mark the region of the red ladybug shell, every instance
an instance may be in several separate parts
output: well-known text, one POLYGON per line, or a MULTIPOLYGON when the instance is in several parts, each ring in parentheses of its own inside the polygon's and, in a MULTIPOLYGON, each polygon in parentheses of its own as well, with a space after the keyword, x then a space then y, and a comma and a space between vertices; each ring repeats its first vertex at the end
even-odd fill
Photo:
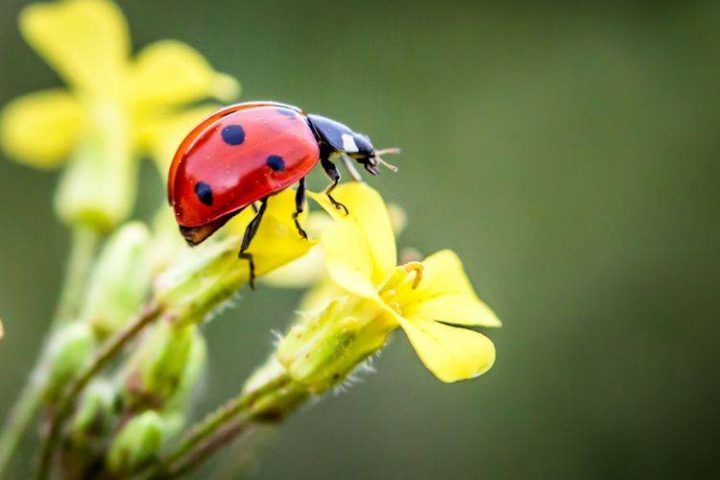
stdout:
POLYGON ((172 162, 168 182, 168 197, 179 225, 186 228, 200 227, 213 223, 220 223, 254 202, 289 187, 310 172, 319 160, 319 146, 304 112, 294 107, 266 102, 237 104, 224 108, 203 121, 182 142, 172 162))

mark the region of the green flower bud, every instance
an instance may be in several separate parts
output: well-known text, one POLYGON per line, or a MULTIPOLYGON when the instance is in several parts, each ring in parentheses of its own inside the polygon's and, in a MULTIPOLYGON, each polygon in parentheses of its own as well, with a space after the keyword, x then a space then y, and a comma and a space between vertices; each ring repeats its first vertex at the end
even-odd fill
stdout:
POLYGON ((102 251, 91 275, 85 305, 80 318, 91 325, 99 337, 104 337, 118 331, 138 311, 149 290, 151 274, 147 260, 150 243, 150 233, 142 222, 131 222, 122 227, 108 241, 102 251))
POLYGON ((135 196, 137 163, 134 159, 131 149, 132 141, 126 114, 116 101, 101 102, 95 99, 92 103, 92 117, 87 123, 88 132, 70 160, 62 178, 56 198, 56 208, 61 218, 67 223, 73 225, 83 225, 98 231, 108 231, 123 220, 130 213, 135 196))
POLYGON ((74 415, 69 423, 68 433, 61 452, 60 461, 63 478, 74 479, 86 478, 90 475, 90 471, 103 454, 104 445, 103 438, 111 432, 113 421, 113 403, 115 392, 113 386, 106 380, 97 380, 91 383, 83 394, 74 415))
POLYGON ((186 401, 204 369, 206 357, 206 344, 195 326, 179 327, 167 322, 161 322, 144 338, 140 346, 129 361, 123 376, 123 396, 127 410, 140 410, 148 408, 165 409, 180 406, 186 401))
POLYGON ((96 380, 88 386, 82 396, 75 413, 70 423, 69 432, 69 436, 75 443, 87 443, 87 440, 101 435, 105 432, 109 430, 113 413, 112 414, 115 395, 115 390, 112 384, 106 380, 96 380))
POLYGON ((147 411, 131 419, 120 431, 112 443, 107 456, 107 466, 110 472, 117 475, 129 474, 145 466, 155 458, 162 446, 166 437, 165 427, 163 418, 157 413, 153 411, 147 411))
POLYGON ((305 319, 293 326, 278 346, 277 355, 279 362, 283 365, 294 382, 304 385, 312 394, 321 393, 343 381, 347 375, 371 355, 383 347, 389 334, 397 327, 394 323, 386 319, 382 312, 370 302, 358 298, 342 297, 331 303, 322 311, 305 319))
POLYGON ((80 323, 73 323, 64 327, 55 334, 50 346, 45 362, 47 373, 46 401, 52 401, 60 395, 66 385, 89 361, 95 345, 93 333, 88 325, 80 323))
POLYGON ((163 274, 158 280, 155 291, 158 303, 162 305, 167 317, 172 319, 175 323, 185 325, 202 322, 207 315, 224 302, 228 301, 247 280, 248 276, 246 267, 238 258, 238 239, 231 237, 221 242, 207 244, 197 248, 163 274))

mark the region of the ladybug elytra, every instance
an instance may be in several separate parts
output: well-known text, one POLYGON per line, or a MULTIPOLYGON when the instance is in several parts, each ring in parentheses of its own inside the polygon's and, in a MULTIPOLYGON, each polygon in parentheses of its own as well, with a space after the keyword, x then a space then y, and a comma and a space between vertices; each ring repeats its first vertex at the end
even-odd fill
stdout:
POLYGON ((338 156, 355 180, 360 178, 350 160, 354 160, 373 175, 379 175, 379 166, 397 170, 381 158, 381 154, 398 153, 398 149, 376 150, 367 136, 357 133, 339 122, 317 115, 307 114, 293 106, 272 102, 249 102, 223 108, 203 121, 190 132, 180 145, 171 164, 168 180, 168 199, 173 208, 181 233, 189 244, 196 245, 204 241, 234 216, 249 206, 256 208, 256 215, 246 228, 238 256, 249 261, 251 287, 254 279, 254 264, 252 256, 247 250, 261 222, 269 197, 297 183, 296 208, 293 216, 299 235, 308 238, 298 221, 305 202, 305 176, 319 163, 332 182, 324 191, 333 206, 347 212, 347 208, 333 198, 332 192, 342 177, 332 159, 338 156))

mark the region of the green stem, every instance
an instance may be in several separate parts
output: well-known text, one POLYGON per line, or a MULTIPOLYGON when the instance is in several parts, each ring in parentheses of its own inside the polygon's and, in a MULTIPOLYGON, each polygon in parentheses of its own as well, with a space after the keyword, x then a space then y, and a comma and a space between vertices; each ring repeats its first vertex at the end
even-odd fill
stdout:
POLYGON ((190 473, 205 464, 216 452, 229 444, 239 437, 243 439, 243 449, 247 447, 254 435, 258 429, 258 425, 248 416, 246 415, 229 422, 210 437, 201 443, 189 453, 183 457, 164 473, 167 478, 178 478, 190 473))
POLYGON ((71 250, 57 307, 51 324, 51 328, 43 342, 42 353, 31 374, 30 379, 23 388, 15 403, 11 409, 0 432, 0 479, 7 467, 22 437, 40 406, 46 382, 44 373, 46 369, 44 363, 50 339, 58 327, 72 320, 77 315, 89 272, 91 268, 100 237, 97 231, 83 227, 75 227, 72 233, 71 250))
POLYGON ((51 327, 51 333, 59 327, 77 318, 82 301, 87 281, 95 256, 96 251, 101 237, 96 230, 82 226, 78 226, 73 229, 72 234, 71 250, 62 290, 51 327))
POLYGON ((242 393, 208 415, 191 429, 189 433, 181 443, 158 463, 150 472, 146 472, 140 478, 171 478, 176 476, 200 465, 205 458, 214 452, 221 446, 249 427, 255 416, 264 412, 273 401, 276 396, 286 396, 284 388, 289 386, 291 382, 290 378, 284 373, 269 380, 261 386, 251 391, 242 393))
POLYGON ((147 327, 160 317, 163 311, 159 305, 154 303, 147 306, 137 318, 122 330, 109 339, 100 349, 94 358, 68 386, 58 402, 55 415, 51 418, 45 438, 41 446, 39 467, 36 476, 37 480, 49 478, 51 463, 60 435, 63 424, 71 413, 76 400, 85 387, 95 375, 103 369, 128 343, 134 339, 147 327))

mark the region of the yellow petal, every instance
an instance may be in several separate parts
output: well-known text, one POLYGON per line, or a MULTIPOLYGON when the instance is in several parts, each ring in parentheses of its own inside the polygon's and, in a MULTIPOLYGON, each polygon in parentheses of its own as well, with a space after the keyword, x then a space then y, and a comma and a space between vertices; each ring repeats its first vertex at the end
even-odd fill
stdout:
POLYGON ((52 168, 62 164, 75 146, 82 122, 83 114, 82 108, 74 97, 66 91, 58 90, 47 90, 20 97, 10 102, 5 108, 0 119, 0 138, 4 150, 19 161, 40 168, 52 168))
POLYGON ((285 288, 302 288, 306 287, 322 278, 326 274, 324 266, 324 257, 321 249, 316 246, 311 249, 307 254, 275 270, 267 275, 263 279, 263 283, 274 287, 285 288))
POLYGON ((459 325, 495 327, 501 326, 501 322, 490 308, 478 298, 464 271, 461 261, 453 251, 443 250, 432 255, 422 262, 423 268, 422 280, 416 290, 406 290, 398 300, 401 304, 404 315, 413 318, 417 317, 429 320, 436 320, 459 325))
POLYGON ((336 247, 337 253, 351 257, 355 255, 356 243, 360 241, 366 243, 366 250, 370 263, 370 280, 376 286, 381 285, 397 264, 397 255, 395 239, 387 207, 379 193, 363 182, 351 182, 340 185, 333 193, 334 198, 346 206, 349 211, 349 215, 345 216, 332 206, 323 193, 313 193, 311 196, 332 215, 342 223, 355 224, 356 230, 347 230, 344 234, 360 234, 360 240, 353 239, 354 245, 344 247, 344 253, 340 252, 342 245, 336 247))
MULTIPOLYGON (((314 247, 304 256, 270 273, 263 278, 263 283, 276 287, 285 288, 302 288, 316 283, 328 276, 325 267, 325 259, 322 250, 319 245, 314 247)), ((324 228, 331 224, 332 220, 326 215, 318 211, 307 212, 303 226, 306 231, 311 238, 319 237, 324 228)))
POLYGON ((428 369, 439 379, 448 383, 475 377, 485 372, 491 368, 495 359, 495 349, 493 344, 486 336, 471 330, 445 325, 437 322, 426 320, 409 321, 405 319, 399 319, 402 326, 417 354, 428 369))
MULTIPOLYGON (((271 197, 268 201, 268 206, 259 228, 248 250, 253 255, 258 276, 271 271, 306 254, 316 242, 304 239, 299 235, 292 218, 295 207, 295 193, 291 188, 271 197)), ((255 215, 252 208, 247 208, 228 223, 228 230, 239 237, 243 235, 246 227, 255 215)))
POLYGON ((217 105, 204 105, 189 110, 173 113, 162 112, 151 116, 147 115, 141 115, 136 119, 137 135, 140 149, 146 151, 155 162, 157 167, 163 178, 167 177, 170 165, 178 147, 186 135, 203 119, 217 110, 217 105))
POLYGON ((364 233, 356 222, 339 219, 325 229, 321 238, 321 244, 326 261, 326 267, 332 279, 341 287, 349 292, 368 298, 377 298, 377 288, 373 283, 373 259, 364 233))
POLYGON ((46 59, 50 65, 64 77, 67 82, 80 89, 91 93, 112 92, 121 84, 130 46, 128 28, 122 13, 115 3, 108 0, 63 0, 50 3, 35 3, 23 8, 20 17, 20 28, 28 43, 46 59))
POLYGON ((156 106, 176 105, 195 101, 211 96, 223 100, 230 100, 239 94, 239 84, 233 77, 215 72, 203 56, 187 44, 172 40, 163 40, 150 45, 140 52, 130 72, 128 91, 129 98, 139 106, 145 108, 156 106))

